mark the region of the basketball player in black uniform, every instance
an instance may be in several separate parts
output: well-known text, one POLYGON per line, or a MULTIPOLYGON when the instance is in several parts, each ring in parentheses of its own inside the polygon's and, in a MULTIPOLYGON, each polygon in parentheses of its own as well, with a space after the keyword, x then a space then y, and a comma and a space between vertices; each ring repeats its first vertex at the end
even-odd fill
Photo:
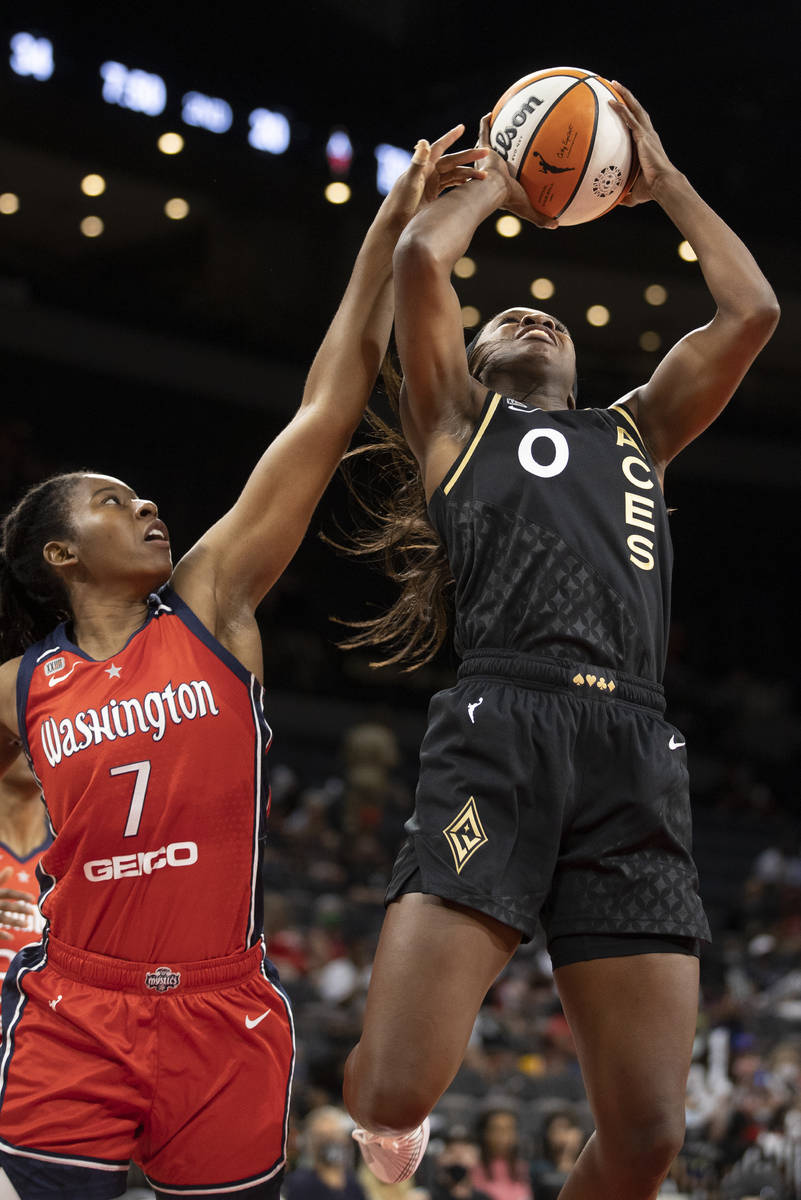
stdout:
MULTIPOLYGON (((666 464, 719 414, 776 326, 777 299, 747 249, 669 161, 645 110, 624 87, 625 104, 614 103, 635 138, 642 170, 630 203, 654 199, 693 246, 717 310, 709 324, 688 334, 665 357, 649 380, 607 409, 575 408, 575 355, 568 329, 547 313, 524 308, 506 309, 483 327, 466 361, 459 301, 449 279, 479 223, 500 207, 544 225, 496 154, 484 159, 487 177, 438 200, 408 226, 395 251, 396 337, 404 377, 399 414, 455 584, 456 642, 462 661, 456 686, 433 697, 414 813, 394 871, 359 1044, 348 1059, 344 1091, 364 1157, 380 1179, 408 1178, 425 1152, 428 1113, 454 1077, 487 989, 541 916, 565 1013, 573 1033, 597 1127, 560 1194, 563 1200, 651 1200, 683 1141, 685 1086, 697 1016, 698 940, 709 937, 690 851, 690 810, 683 734, 664 720, 663 672, 669 616, 671 546, 662 487, 666 464)), ((437 608, 429 590, 418 610, 421 624, 437 608)))

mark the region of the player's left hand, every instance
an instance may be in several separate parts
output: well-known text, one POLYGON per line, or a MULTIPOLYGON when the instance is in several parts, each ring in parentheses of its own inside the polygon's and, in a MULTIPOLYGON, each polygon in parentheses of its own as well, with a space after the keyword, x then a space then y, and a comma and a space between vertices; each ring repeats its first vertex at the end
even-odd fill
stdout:
POLYGON ((491 122, 491 114, 487 112, 481 120, 479 129, 478 146, 486 150, 485 168, 487 174, 493 173, 502 180, 506 189, 506 195, 499 207, 541 228, 555 229, 559 226, 557 221, 534 209, 522 185, 512 176, 507 164, 497 152, 491 148, 490 136, 491 122))
MULTIPOLYGON (((32 916, 36 910, 35 904, 27 893, 22 892, 0 886, 0 939, 9 940, 11 935, 6 930, 28 928, 32 916)), ((6 882, 11 873, 12 867, 6 867, 0 874, 0 885, 6 882)))
POLYGON ((614 88, 620 93, 625 103, 610 99, 610 106, 623 120, 631 132, 639 162, 639 172, 629 193, 619 202, 623 205, 633 206, 654 198, 654 187, 660 178, 676 170, 665 151, 648 114, 630 90, 617 81, 611 81, 614 88))
POLYGON ((485 178, 484 169, 472 165, 487 155, 487 149, 476 147, 453 153, 445 153, 464 133, 465 126, 461 123, 432 143, 422 138, 416 145, 410 165, 397 179, 385 201, 390 217, 405 226, 422 207, 435 199, 444 189, 463 184, 470 180, 485 178))

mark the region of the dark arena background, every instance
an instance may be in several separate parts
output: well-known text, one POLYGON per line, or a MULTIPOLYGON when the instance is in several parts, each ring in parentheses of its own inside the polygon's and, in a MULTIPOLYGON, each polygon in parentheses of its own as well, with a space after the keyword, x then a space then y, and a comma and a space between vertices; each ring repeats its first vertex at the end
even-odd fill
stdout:
MULTIPOLYGON (((801 547, 801 304, 798 217, 797 12, 788 3, 743 10, 700 2, 646 9, 620 5, 503 6, 444 0, 311 0, 306 5, 162 4, 162 6, 5 3, 0 18, 0 343, 1 356, 0 479, 4 512, 29 484, 57 470, 88 467, 118 476, 157 501, 179 555, 234 500, 253 462, 299 403, 306 371, 343 290, 359 241, 380 199, 378 187, 422 135, 431 139, 463 120, 471 144, 480 118, 514 79, 541 67, 576 64, 624 81, 647 107, 671 157, 752 250, 780 298, 782 323, 722 417, 667 473, 676 559, 671 647, 666 679, 669 718, 686 733, 693 790, 696 854, 715 942, 703 951, 701 1012, 687 1099, 687 1141, 660 1195, 701 1197, 801 1196, 801 854, 798 811, 801 741, 798 554, 801 547)), ((386 880, 411 804, 429 694, 455 677, 451 651, 415 674, 370 670, 367 654, 339 652, 334 618, 363 617, 392 595, 377 572, 343 559, 320 539, 357 520, 340 479, 335 479, 295 560, 261 609, 272 747, 273 809, 264 863, 269 950, 295 1003, 298 1043, 289 1170, 315 1163, 314 1110, 341 1103, 342 1064, 358 1033, 386 880)), ((581 403, 604 406, 647 377, 672 341, 714 314, 696 262, 679 257, 680 235, 651 203, 580 227, 502 237, 489 219, 470 248, 475 273, 456 281, 468 329, 508 303, 541 304, 565 319, 576 339, 581 403), (531 300, 534 280, 550 280, 553 298, 531 300)), ((433 1145, 415 1183, 440 1198, 436 1161, 446 1134, 499 1108, 515 1114, 521 1157, 538 1166, 532 1192, 509 1200, 549 1200, 559 1191, 559 1166, 546 1158, 545 1125, 554 1110, 592 1128, 574 1054, 541 943, 524 947, 490 993, 475 1029, 465 1066, 435 1112, 433 1145)), ((379 1185, 359 1173, 359 1185, 375 1200, 379 1185)))

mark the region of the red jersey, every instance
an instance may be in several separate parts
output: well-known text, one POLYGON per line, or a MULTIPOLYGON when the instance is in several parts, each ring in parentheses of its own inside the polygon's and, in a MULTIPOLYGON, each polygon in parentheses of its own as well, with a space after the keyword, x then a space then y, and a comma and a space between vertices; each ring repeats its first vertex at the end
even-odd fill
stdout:
MULTIPOLYGON (((0 872, 11 866, 12 872, 4 886, 17 891, 27 893, 35 905, 39 898, 39 886, 36 869, 41 857, 53 840, 48 833, 42 843, 27 856, 21 858, 0 841, 0 872)), ((4 977, 9 965, 19 949, 40 938, 45 923, 37 908, 28 918, 25 928, 3 929, 10 937, 0 937, 0 985, 4 977)))
POLYGON ((263 689, 253 675, 213 637, 176 593, 167 586, 151 598, 147 621, 111 660, 93 661, 70 640, 65 624, 25 653, 19 669, 17 696, 20 731, 28 757, 41 787, 55 839, 40 861, 41 910, 54 936, 70 946, 138 962, 191 962, 243 952, 259 940, 262 930, 261 845, 269 803, 265 756, 272 737, 262 711, 263 689))

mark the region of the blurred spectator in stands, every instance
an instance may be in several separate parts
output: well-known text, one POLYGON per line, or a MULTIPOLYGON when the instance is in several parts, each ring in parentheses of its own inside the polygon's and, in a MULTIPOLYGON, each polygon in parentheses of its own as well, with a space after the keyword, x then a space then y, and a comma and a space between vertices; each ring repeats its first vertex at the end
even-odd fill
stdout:
POLYGON ((584 1146, 586 1131, 573 1109, 559 1108, 550 1113, 542 1127, 540 1155, 531 1164, 531 1183, 536 1200, 542 1200, 542 1196, 555 1188, 554 1195, 558 1195, 561 1187, 584 1146))
POLYGON ((757 1152, 752 1152, 734 1166, 724 1179, 720 1191, 721 1200, 795 1200, 794 1192, 786 1186, 781 1169, 774 1164, 763 1160, 757 1152))
POLYGON ((280 893, 272 891, 264 891, 264 927, 269 957, 279 970, 282 982, 285 986, 306 973, 308 969, 308 958, 305 941, 305 934, 294 926, 288 901, 286 897, 280 893))
POLYGON ((568 1108, 558 1108, 547 1116, 542 1129, 540 1153, 531 1164, 530 1177, 535 1200, 548 1200, 557 1196, 587 1139, 587 1132, 573 1110, 568 1108))
POLYGON ((377 721, 357 723, 348 729, 343 740, 344 784, 343 828, 348 836, 354 838, 361 834, 371 834, 378 838, 385 849, 394 857, 403 834, 403 823, 411 814, 412 798, 408 789, 397 777, 396 772, 400 765, 401 755, 396 735, 388 725, 377 721))
POLYGON ((313 1109, 307 1116, 303 1126, 301 1166, 287 1175, 281 1192, 287 1200, 365 1200, 365 1194, 355 1175, 353 1168, 354 1161, 353 1144, 351 1137, 352 1123, 344 1111, 331 1105, 313 1109))
POLYGON ((490 1200, 488 1194, 475 1188, 472 1176, 480 1164, 479 1144, 464 1126, 454 1125, 444 1135, 442 1148, 432 1164, 428 1189, 430 1200, 490 1200))
POLYGON ((477 1130, 480 1160, 471 1173, 471 1182, 475 1188, 486 1193, 493 1200, 532 1200, 528 1162, 521 1156, 519 1120, 516 1108, 512 1105, 494 1104, 483 1111, 477 1123, 477 1130))

